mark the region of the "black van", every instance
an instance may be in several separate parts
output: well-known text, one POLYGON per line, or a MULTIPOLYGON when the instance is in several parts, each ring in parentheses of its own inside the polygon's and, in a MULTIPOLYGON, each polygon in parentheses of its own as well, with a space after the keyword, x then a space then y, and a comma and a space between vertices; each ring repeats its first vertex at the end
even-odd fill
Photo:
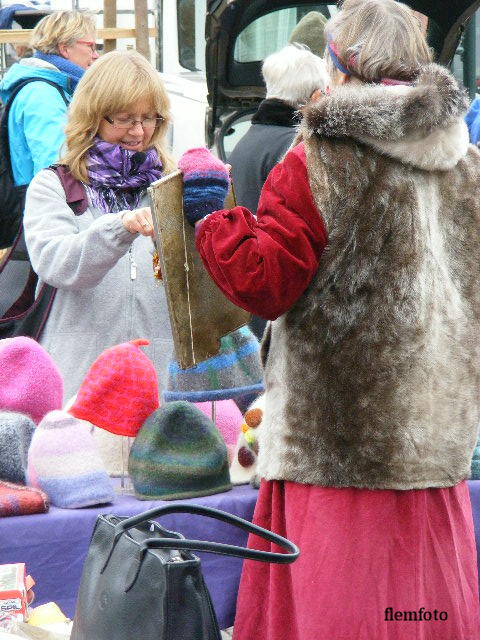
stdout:
MULTIPOLYGON (((342 2, 332 4, 294 0, 206 0, 205 36, 206 40, 205 61, 208 96, 208 105, 206 119, 206 140, 208 146, 215 146, 219 154, 224 160, 228 159, 229 153, 248 128, 252 114, 266 93, 261 75, 261 66, 264 58, 287 44, 291 32, 302 17, 310 11, 319 11, 329 18, 342 2)), ((476 40, 480 40, 480 28, 466 27, 480 5, 480 0, 404 0, 408 5, 428 18, 428 39, 436 54, 437 61, 443 64, 454 64, 453 68, 460 80, 473 86, 474 94, 476 77, 480 76, 480 66, 475 54, 476 40)), ((193 48, 203 46, 201 38, 192 39, 182 47, 182 29, 179 29, 179 51, 192 59, 193 48)), ((178 7, 185 9, 192 4, 193 0, 178 0, 178 7)), ((181 63, 188 67, 188 59, 181 63)), ((188 30, 183 29, 187 38, 188 30)), ((195 31, 200 29, 199 23, 195 31)))

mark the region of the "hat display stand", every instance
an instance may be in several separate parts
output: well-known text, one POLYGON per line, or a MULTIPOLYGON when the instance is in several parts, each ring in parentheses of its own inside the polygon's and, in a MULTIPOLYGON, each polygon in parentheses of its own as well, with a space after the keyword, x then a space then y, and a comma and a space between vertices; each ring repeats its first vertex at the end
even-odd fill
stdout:
POLYGON ((131 448, 135 438, 128 436, 116 436, 121 439, 121 451, 122 469, 120 477, 120 485, 116 489, 118 493, 125 494, 134 494, 134 490, 132 481, 128 471, 128 462, 131 448))
POLYGON ((217 417, 217 409, 216 402, 217 401, 213 400, 211 402, 211 419, 213 423, 217 426, 216 415, 217 417))

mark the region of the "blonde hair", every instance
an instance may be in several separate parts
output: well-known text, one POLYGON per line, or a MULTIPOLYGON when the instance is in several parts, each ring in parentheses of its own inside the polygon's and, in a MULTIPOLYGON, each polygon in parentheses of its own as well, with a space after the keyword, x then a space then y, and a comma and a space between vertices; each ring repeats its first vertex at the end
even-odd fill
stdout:
MULTIPOLYGON (((335 43, 341 63, 355 76, 366 82, 379 82, 383 77, 406 81, 413 79, 424 65, 432 61, 432 53, 428 46, 419 21, 410 8, 394 0, 346 0, 339 12, 327 22, 325 28, 328 38, 335 43)), ((326 56, 327 66, 331 75, 335 75, 337 70, 333 63, 327 46, 326 56)))
POLYGON ((88 12, 76 11, 57 11, 41 19, 34 28, 30 42, 31 47, 46 54, 58 54, 58 44, 64 44, 70 47, 77 41, 92 33, 94 37, 96 33, 96 27, 94 15, 88 12))
POLYGON ((99 58, 84 74, 77 87, 69 109, 69 119, 65 130, 66 136, 66 151, 60 162, 69 166, 72 176, 86 183, 89 183, 85 159, 87 152, 92 146, 102 120, 105 116, 127 111, 139 100, 148 100, 156 112, 164 118, 153 134, 150 145, 156 149, 166 171, 171 170, 176 166, 167 149, 166 140, 166 132, 171 119, 169 99, 159 74, 147 60, 136 51, 112 51, 99 58))

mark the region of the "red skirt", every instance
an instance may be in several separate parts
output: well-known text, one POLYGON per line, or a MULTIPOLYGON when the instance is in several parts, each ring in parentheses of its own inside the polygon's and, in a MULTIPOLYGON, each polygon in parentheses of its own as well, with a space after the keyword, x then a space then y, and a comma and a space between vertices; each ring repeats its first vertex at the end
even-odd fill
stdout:
MULTIPOLYGON (((326 488, 279 481, 262 481, 253 521, 286 537, 299 545, 301 554, 292 565, 265 564, 248 560, 244 562, 232 640, 480 640, 480 621, 476 548, 468 487, 465 481, 452 488, 402 491, 326 488)), ((258 549, 279 550, 276 546, 250 535, 249 545, 258 549)))

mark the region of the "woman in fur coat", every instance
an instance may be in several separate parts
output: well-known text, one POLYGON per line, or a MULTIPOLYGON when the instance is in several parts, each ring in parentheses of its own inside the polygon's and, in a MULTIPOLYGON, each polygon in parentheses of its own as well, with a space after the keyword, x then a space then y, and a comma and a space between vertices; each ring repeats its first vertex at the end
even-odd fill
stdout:
MULTIPOLYGON (((263 343, 266 388, 258 461, 262 481, 254 520, 294 541, 300 548, 300 558, 289 567, 245 561, 234 629, 234 640, 473 640, 480 638, 476 553, 467 478, 479 420, 480 246, 480 151, 469 144, 465 118, 466 96, 447 69, 431 63, 431 55, 416 19, 407 7, 391 0, 349 0, 327 25, 327 58, 332 77, 332 93, 306 108, 301 130, 301 140, 270 173, 260 200, 257 221, 245 207, 217 211, 206 217, 200 201, 186 212, 197 225, 196 246, 216 283, 234 303, 271 321, 263 343)), ((264 546, 253 536, 251 546, 264 546)))

